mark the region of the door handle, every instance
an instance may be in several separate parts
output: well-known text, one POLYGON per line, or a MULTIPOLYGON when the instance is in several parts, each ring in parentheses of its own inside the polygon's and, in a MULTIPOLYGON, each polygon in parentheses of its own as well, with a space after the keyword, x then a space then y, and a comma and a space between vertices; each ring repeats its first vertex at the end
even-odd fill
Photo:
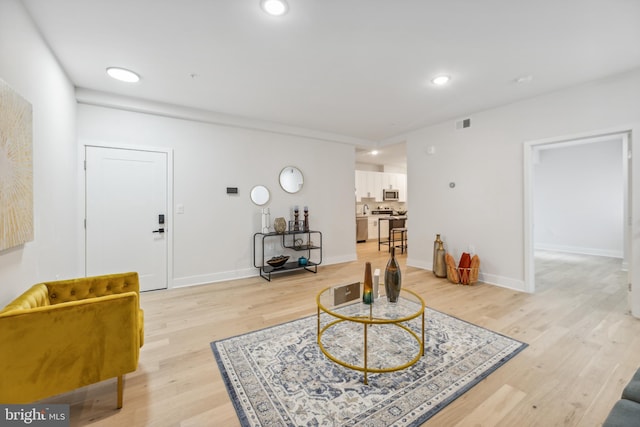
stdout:
POLYGON ((153 233, 164 233, 165 231, 165 229, 163 228, 159 228, 158 230, 154 230, 153 233))

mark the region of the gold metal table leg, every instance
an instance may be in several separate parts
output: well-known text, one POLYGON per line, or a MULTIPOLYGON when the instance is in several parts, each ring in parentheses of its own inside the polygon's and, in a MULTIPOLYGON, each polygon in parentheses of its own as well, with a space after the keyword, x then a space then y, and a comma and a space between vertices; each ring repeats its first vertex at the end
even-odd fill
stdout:
POLYGON ((364 384, 368 386, 367 369, 368 365, 367 364, 368 353, 367 348, 367 334, 368 324, 364 323, 363 325, 364 329, 364 384))
POLYGON ((425 315, 423 310, 422 315, 422 338, 421 355, 424 356, 425 340, 425 315))

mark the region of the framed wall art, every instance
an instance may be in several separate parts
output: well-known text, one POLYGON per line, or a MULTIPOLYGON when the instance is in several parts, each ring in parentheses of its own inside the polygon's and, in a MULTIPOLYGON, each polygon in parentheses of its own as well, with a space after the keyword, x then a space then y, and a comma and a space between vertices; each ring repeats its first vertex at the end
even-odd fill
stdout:
POLYGON ((32 149, 32 105, 6 83, 0 79, 0 251, 23 244, 34 239, 33 200, 33 172, 32 149))

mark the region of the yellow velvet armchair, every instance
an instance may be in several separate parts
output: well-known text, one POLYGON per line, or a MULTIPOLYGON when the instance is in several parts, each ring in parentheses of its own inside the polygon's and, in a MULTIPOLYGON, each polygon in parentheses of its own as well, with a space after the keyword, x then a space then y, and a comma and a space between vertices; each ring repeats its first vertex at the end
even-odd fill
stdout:
POLYGON ((32 287, 0 311, 0 404, 25 404, 111 378, 117 377, 117 407, 122 408, 123 375, 137 369, 140 348, 144 341, 144 317, 139 305, 139 282, 137 273, 124 273, 42 283, 32 287))

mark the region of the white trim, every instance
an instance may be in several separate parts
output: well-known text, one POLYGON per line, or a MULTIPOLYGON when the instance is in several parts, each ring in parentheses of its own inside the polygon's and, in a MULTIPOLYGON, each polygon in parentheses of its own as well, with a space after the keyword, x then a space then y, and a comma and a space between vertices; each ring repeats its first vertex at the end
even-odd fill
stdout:
MULTIPOLYGON (((544 148, 548 145, 563 144, 571 144, 576 140, 582 140, 577 143, 603 141, 615 136, 623 143, 624 153, 633 151, 631 147, 640 145, 640 138, 633 140, 632 136, 635 130, 636 135, 640 135, 640 125, 629 125, 562 136, 553 137, 529 141, 525 141, 523 145, 524 177, 524 272, 524 287, 527 292, 535 293, 535 275, 533 229, 533 183, 534 149, 544 148)), ((640 179, 634 177, 632 172, 633 158, 623 171, 625 179, 630 186, 629 191, 625 193, 625 208, 630 217, 629 221, 625 221, 625 244, 623 258, 629 266, 629 283, 635 282, 640 284, 640 268, 633 268, 633 264, 640 265, 637 258, 640 258, 640 239, 632 239, 637 233, 636 229, 640 228, 640 201, 640 197, 633 197, 632 187, 640 188, 640 179)), ((635 291, 631 291, 629 301, 632 314, 640 318, 640 286, 635 291)))
POLYGON ((525 283, 521 280, 507 277, 484 273, 481 270, 479 273, 478 281, 484 283, 493 285, 504 288, 515 290, 520 292, 525 291, 525 283))
POLYGON ((246 118, 192 108, 128 97, 82 88, 76 88, 75 95, 78 103, 95 106, 113 108, 126 111, 150 114, 163 117, 187 120, 211 124, 277 133, 314 139, 368 147, 376 146, 376 142, 368 140, 315 130, 302 128, 276 123, 246 118))
POLYGON ((623 259, 624 255, 623 251, 607 250, 596 248, 579 247, 559 245, 549 244, 541 244, 535 243, 535 250, 541 250, 557 252, 570 253, 577 254, 598 256, 623 259))
POLYGON ((258 275, 258 272, 256 268, 246 268, 248 269, 234 270, 216 273, 182 277, 174 279, 174 287, 177 288, 195 286, 214 283, 224 281, 253 277, 258 275))
MULTIPOLYGON (((524 291, 524 283, 522 280, 491 274, 483 273, 481 269, 478 277, 478 281, 487 284, 518 291, 524 291)), ((413 267, 433 272, 431 264, 418 259, 407 258, 406 263, 407 267, 413 267)))
MULTIPOLYGON (((188 287, 214 283, 223 281, 254 277, 258 277, 259 273, 258 269, 254 267, 244 269, 232 270, 218 273, 214 273, 178 278, 174 279, 174 287, 188 287)), ((357 261, 357 256, 342 256, 340 257, 333 257, 328 260, 323 260, 322 264, 318 266, 318 274, 321 274, 320 268, 326 265, 338 264, 357 261)), ((314 274, 302 270, 298 270, 298 274, 314 274)), ((272 281, 276 278, 278 274, 272 275, 272 281)), ((291 274, 296 274, 292 272, 291 274)))

